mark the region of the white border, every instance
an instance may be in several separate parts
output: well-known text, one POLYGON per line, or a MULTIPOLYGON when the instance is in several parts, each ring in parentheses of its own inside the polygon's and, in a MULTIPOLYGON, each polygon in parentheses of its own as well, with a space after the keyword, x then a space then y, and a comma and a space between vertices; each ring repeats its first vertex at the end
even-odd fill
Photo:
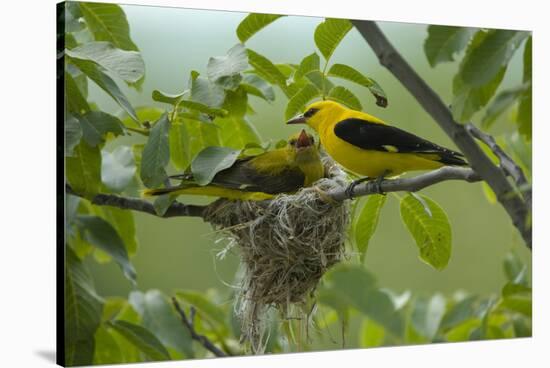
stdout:
MULTIPOLYGON (((1 45, 1 79, 0 146, 2 209, 0 244, 2 248, 0 317, 2 321, 0 364, 7 367, 39 367, 52 365, 51 355, 55 348, 55 130, 55 0, 3 2, 0 23, 1 45)), ((134 4, 323 16, 423 23, 526 29, 534 31, 534 192, 534 337, 529 339, 358 350, 178 362, 138 365, 142 367, 277 367, 290 365, 385 367, 403 366, 442 367, 492 367, 545 366, 548 362, 549 333, 550 329, 547 267, 550 245, 544 226, 548 221, 543 211, 550 207, 548 196, 548 165, 544 158, 550 158, 548 139, 550 122, 549 102, 550 60, 546 45, 550 44, 547 12, 544 1, 467 0, 451 1, 400 0, 382 1, 230 0, 136 0, 127 2, 134 4)), ((117 367, 138 367, 134 365, 118 365, 117 367)))

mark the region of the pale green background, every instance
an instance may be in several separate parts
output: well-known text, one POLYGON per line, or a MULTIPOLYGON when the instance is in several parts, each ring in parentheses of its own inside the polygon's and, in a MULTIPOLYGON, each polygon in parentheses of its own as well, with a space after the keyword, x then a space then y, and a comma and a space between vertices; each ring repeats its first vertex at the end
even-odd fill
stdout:
MULTIPOLYGON (((521 243, 504 210, 498 205, 489 205, 479 184, 455 183, 449 182, 431 187, 423 192, 437 201, 447 211, 453 230, 453 250, 449 266, 444 271, 436 271, 419 260, 416 246, 400 220, 397 199, 391 195, 382 213, 379 226, 368 250, 366 265, 378 278, 380 285, 399 291, 408 289, 419 292, 440 291, 449 294, 458 289, 479 293, 498 293, 504 282, 502 260, 507 252, 514 248, 530 265, 530 254, 521 243)), ((125 92, 134 106, 153 105, 166 108, 150 99, 153 88, 175 94, 186 88, 189 72, 194 69, 204 73, 209 56, 222 55, 238 41, 235 30, 245 13, 192 10, 143 6, 122 6, 128 18, 133 39, 140 49, 146 64, 146 79, 141 93, 125 88, 125 92)), ((215 243, 210 226, 195 218, 161 219, 136 212, 135 216, 139 243, 138 253, 132 260, 137 270, 139 289, 157 288, 169 293, 175 289, 186 288, 204 290, 211 287, 225 289, 232 282, 238 261, 234 254, 220 261, 214 256, 224 245, 215 243)), ((376 57, 356 30, 352 29, 335 52, 332 61, 351 65, 379 82, 389 97, 389 106, 385 109, 376 106, 372 97, 365 89, 347 84, 360 98, 365 110, 407 130, 445 146, 454 148, 450 140, 390 73, 378 64, 376 57)), ((302 58, 314 51, 313 32, 321 18, 292 16, 280 19, 253 37, 246 45, 276 62, 299 63, 302 58)), ((457 63, 443 64, 431 69, 421 48, 427 34, 425 25, 382 22, 381 27, 390 40, 417 71, 442 97, 445 102, 450 103, 452 78, 457 68, 457 63)), ((265 140, 285 138, 297 128, 284 126, 283 113, 287 100, 278 90, 276 103, 270 104, 253 97, 252 104, 258 114, 250 118, 265 140)), ((90 262, 98 291, 102 295, 127 295, 131 287, 115 264, 100 265, 90 262)), ((119 107, 96 87, 92 85, 90 97, 104 110, 118 114, 119 107)), ((504 86, 513 86, 521 81, 521 49, 514 58, 505 79, 504 86)), ((504 122, 499 122, 499 130, 509 129, 504 122)))

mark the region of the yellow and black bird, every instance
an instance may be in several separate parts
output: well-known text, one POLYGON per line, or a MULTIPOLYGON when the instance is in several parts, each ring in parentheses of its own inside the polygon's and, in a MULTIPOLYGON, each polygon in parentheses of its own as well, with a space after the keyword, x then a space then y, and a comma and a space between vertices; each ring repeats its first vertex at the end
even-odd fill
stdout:
POLYGON ((289 120, 287 124, 305 123, 318 133, 321 144, 330 156, 348 170, 366 178, 355 181, 348 189, 348 195, 352 195, 353 187, 360 182, 369 179, 377 179, 378 187, 380 192, 380 182, 385 177, 395 176, 408 171, 421 170, 430 170, 449 165, 464 166, 468 165, 461 153, 443 147, 398 128, 388 125, 379 118, 360 111, 349 109, 336 102, 325 100, 312 103, 305 108, 305 112, 289 120))
POLYGON ((180 185, 173 187, 147 190, 143 192, 143 196, 154 196, 166 194, 180 195, 184 194, 214 196, 229 199, 252 200, 262 200, 269 199, 280 193, 293 193, 303 187, 308 187, 324 176, 325 172, 318 149, 315 144, 313 136, 307 134, 304 129, 298 134, 292 136, 285 147, 269 151, 255 156, 238 159, 232 166, 217 173, 208 185, 201 186, 194 182, 191 174, 176 175, 171 177, 184 179, 180 185))

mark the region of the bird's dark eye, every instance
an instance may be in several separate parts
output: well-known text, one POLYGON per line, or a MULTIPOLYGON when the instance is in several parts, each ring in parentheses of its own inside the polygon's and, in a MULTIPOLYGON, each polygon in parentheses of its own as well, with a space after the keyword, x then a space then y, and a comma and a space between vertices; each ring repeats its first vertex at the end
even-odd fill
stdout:
POLYGON ((292 139, 290 140, 289 141, 290 146, 291 145, 295 145, 297 141, 296 139, 292 139))
POLYGON ((314 114, 319 110, 315 108, 310 108, 310 109, 306 111, 303 115, 304 115, 304 117, 308 118, 314 115, 314 114))

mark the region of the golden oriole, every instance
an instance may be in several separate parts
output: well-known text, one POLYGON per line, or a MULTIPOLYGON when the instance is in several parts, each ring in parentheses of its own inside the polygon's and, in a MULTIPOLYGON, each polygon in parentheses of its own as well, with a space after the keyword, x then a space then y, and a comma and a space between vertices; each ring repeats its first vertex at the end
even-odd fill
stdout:
POLYGON ((349 109, 336 102, 327 100, 313 103, 306 107, 305 112, 289 120, 287 124, 305 123, 315 130, 319 135, 321 144, 329 155, 348 170, 365 177, 353 183, 348 194, 352 192, 354 185, 369 178, 377 178, 378 185, 385 176, 395 176, 408 171, 436 169, 446 165, 467 166, 461 153, 443 147, 398 128, 388 125, 381 119, 360 111, 349 109))
POLYGON ((238 159, 232 166, 217 173, 209 184, 205 186, 200 186, 193 182, 192 174, 176 175, 171 178, 184 178, 183 182, 179 186, 147 190, 143 192, 143 196, 153 196, 167 194, 179 195, 184 194, 214 196, 229 199, 254 200, 263 200, 272 198, 277 194, 294 192, 303 187, 309 186, 324 176, 324 169, 318 149, 315 144, 313 137, 303 130, 298 134, 292 136, 285 147, 269 151, 256 156, 238 159))

